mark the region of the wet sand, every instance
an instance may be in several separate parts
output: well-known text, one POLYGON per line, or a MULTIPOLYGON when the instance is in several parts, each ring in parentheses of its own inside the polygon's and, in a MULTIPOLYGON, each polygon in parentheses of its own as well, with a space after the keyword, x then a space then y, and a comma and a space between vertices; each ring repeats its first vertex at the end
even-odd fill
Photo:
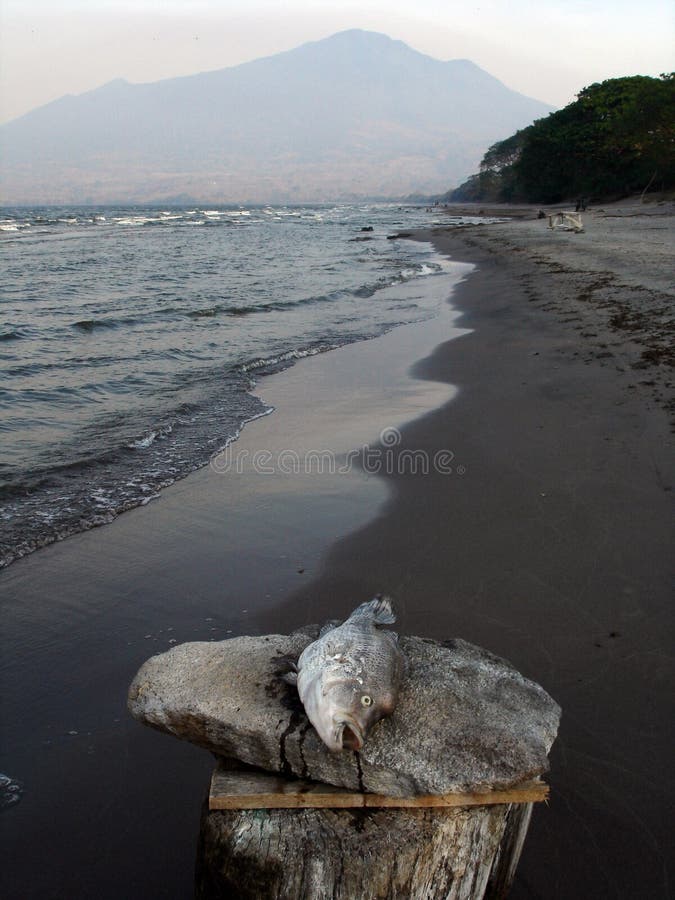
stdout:
POLYGON ((280 411, 247 427, 236 450, 285 450, 299 429, 297 451, 333 449, 342 463, 348 451, 365 447, 348 473, 244 473, 234 478, 205 469, 167 490, 158 502, 16 563, 0 576, 4 597, 3 722, 7 722, 5 771, 27 782, 24 799, 3 814, 3 837, 11 862, 3 870, 3 894, 10 897, 189 897, 199 809, 212 762, 206 753, 138 726, 123 712, 126 686, 143 659, 177 641, 276 631, 343 613, 375 591, 391 592, 400 608, 403 631, 442 637, 461 636, 506 657, 546 688, 563 707, 563 726, 552 757, 551 803, 536 811, 512 896, 516 898, 667 898, 674 876, 667 869, 675 791, 669 767, 673 736, 672 457, 666 357, 643 355, 666 327, 661 306, 670 289, 660 281, 659 229, 645 237, 646 271, 630 282, 631 258, 643 260, 624 223, 598 217, 598 230, 589 217, 586 235, 547 234, 544 223, 527 220, 425 236, 455 259, 478 264, 452 297, 464 315, 397 330, 377 340, 308 360, 260 384, 260 393, 280 411), (312 414, 292 422, 299 391, 312 414), (639 330, 620 327, 632 311, 642 313, 639 330), (590 290, 601 254, 605 283, 590 290), (400 369, 417 359, 410 379, 400 369))
MULTIPOLYGON (((459 635, 504 656, 545 687, 563 707, 562 729, 552 755, 551 804, 536 810, 512 897, 517 898, 665 898, 672 895, 672 814, 675 798, 671 764, 674 716, 672 489, 673 485, 672 374, 667 348, 671 336, 673 291, 667 260, 674 224, 671 216, 634 221, 588 215, 586 235, 551 234, 540 220, 433 233, 437 248, 479 266, 454 298, 471 333, 437 350, 415 368, 418 377, 447 379, 460 387, 455 401, 404 430, 402 446, 431 452, 440 444, 450 446, 466 470, 462 476, 389 477, 395 495, 380 518, 335 546, 311 592, 340 605, 377 589, 391 592, 405 609, 405 630, 436 636, 459 635)), ((306 594, 298 591, 273 623, 298 619, 306 594)))

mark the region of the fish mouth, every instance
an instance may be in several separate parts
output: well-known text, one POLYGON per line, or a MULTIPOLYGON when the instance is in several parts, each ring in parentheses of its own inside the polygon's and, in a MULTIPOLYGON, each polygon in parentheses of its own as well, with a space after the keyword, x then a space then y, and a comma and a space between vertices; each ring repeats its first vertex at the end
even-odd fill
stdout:
POLYGON ((347 722, 341 722, 336 735, 338 748, 353 751, 359 751, 363 748, 364 738, 362 732, 355 723, 347 722))

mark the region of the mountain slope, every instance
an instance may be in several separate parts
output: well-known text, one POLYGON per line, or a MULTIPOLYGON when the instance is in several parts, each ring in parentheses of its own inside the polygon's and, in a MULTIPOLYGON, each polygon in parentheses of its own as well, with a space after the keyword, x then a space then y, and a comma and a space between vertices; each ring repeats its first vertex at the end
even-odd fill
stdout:
POLYGON ((548 106, 510 90, 468 60, 439 62, 381 34, 350 30, 278 55, 230 68, 147 84, 132 84, 119 79, 83 95, 63 97, 0 128, 3 153, 3 199, 7 202, 73 202, 153 199, 183 193, 196 197, 235 201, 316 200, 349 196, 402 195, 412 190, 441 191, 473 170, 488 144, 550 111, 548 106))

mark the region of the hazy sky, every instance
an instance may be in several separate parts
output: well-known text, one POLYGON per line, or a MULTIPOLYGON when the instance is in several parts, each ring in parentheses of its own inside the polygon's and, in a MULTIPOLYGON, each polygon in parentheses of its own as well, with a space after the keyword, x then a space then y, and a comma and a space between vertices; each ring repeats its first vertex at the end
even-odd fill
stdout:
POLYGON ((605 78, 633 74, 657 74, 674 69, 675 5, 671 0, 359 0, 89 0, 0 0, 0 121, 5 121, 67 93, 82 93, 120 76, 134 82, 150 81, 229 66, 291 48, 350 27, 380 31, 438 59, 470 58, 510 87, 559 107, 570 101, 583 86, 605 78))

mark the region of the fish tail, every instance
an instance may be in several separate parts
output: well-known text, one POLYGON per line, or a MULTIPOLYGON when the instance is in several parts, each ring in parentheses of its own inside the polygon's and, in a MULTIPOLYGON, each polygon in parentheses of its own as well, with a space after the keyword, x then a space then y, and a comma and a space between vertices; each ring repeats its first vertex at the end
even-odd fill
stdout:
POLYGON ((393 610, 391 598, 381 595, 377 595, 371 600, 363 603, 353 611, 349 619, 352 620, 370 620, 376 625, 393 624, 396 620, 396 616, 393 610))

